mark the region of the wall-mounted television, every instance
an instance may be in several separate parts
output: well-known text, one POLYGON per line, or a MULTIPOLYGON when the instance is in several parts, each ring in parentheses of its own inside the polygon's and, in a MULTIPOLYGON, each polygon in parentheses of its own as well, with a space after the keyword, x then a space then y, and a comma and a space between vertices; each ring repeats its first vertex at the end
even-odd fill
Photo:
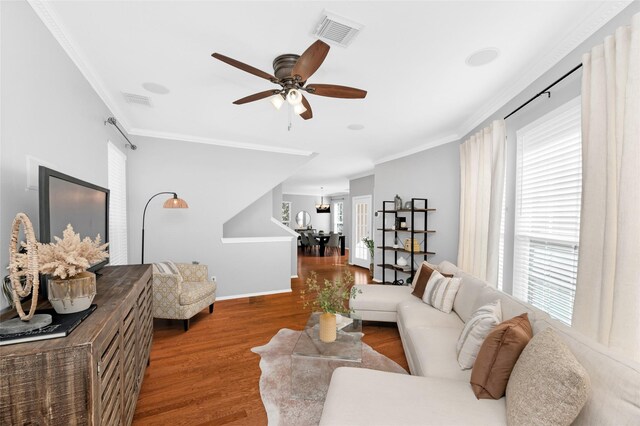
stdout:
MULTIPOLYGON (((39 226, 40 242, 47 243, 55 241, 54 236, 62 238, 63 232, 70 223, 75 232, 80 234, 80 238, 90 237, 93 241, 99 233, 102 243, 109 242, 109 189, 104 188, 45 167, 39 166, 39 226)), ((107 259, 90 266, 88 270, 94 272, 109 263, 107 259)))

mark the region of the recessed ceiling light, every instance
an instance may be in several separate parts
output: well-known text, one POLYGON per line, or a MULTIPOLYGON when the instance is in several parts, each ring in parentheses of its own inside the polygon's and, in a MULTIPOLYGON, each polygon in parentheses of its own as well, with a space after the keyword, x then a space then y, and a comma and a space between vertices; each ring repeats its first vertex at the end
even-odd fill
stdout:
POLYGON ((169 89, 162 85, 155 83, 150 82, 142 83, 142 87, 148 91, 153 93, 160 94, 167 94, 170 92, 169 89))
POLYGON ((360 130, 364 129, 364 125, 360 124, 351 124, 347 126, 348 129, 353 130, 360 130))
POLYGON ((475 52, 468 56, 465 62, 468 65, 474 67, 485 65, 493 61, 498 57, 500 52, 497 48, 486 48, 475 52))

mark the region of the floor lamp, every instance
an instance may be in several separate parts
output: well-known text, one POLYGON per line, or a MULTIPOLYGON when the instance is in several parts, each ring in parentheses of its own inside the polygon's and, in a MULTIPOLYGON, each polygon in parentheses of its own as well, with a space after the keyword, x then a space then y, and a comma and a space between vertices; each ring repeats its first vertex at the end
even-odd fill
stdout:
POLYGON ((151 200, 160 195, 165 194, 171 194, 172 196, 165 201, 162 208, 188 208, 188 204, 183 199, 179 198, 175 192, 159 192, 151 197, 147 202, 144 209, 143 213, 142 230, 142 247, 141 264, 144 264, 144 252, 145 234, 145 230, 144 228, 146 212, 148 206, 151 200))

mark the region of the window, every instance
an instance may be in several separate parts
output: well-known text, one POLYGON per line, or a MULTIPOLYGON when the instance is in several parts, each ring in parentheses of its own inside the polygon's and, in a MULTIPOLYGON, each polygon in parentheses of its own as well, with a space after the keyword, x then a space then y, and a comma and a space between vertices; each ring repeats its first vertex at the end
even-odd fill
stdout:
POLYGON ((333 212, 334 216, 334 232, 337 233, 342 233, 343 231, 344 224, 343 223, 343 202, 342 201, 334 203, 334 208, 333 212))
POLYGON ((110 257, 109 262, 113 265, 122 265, 128 263, 127 240, 127 219, 126 186, 126 156, 114 145, 108 141, 108 187, 110 191, 109 216, 109 238, 110 242, 109 247, 110 257))
POLYGON ((281 213, 281 222, 285 225, 290 227, 291 202, 285 201, 282 202, 281 213))
POLYGON ((516 201, 514 247, 514 272, 513 295, 547 312, 570 326, 575 293, 577 271, 581 197, 581 136, 580 99, 578 98, 517 132, 518 146, 516 172, 516 201))

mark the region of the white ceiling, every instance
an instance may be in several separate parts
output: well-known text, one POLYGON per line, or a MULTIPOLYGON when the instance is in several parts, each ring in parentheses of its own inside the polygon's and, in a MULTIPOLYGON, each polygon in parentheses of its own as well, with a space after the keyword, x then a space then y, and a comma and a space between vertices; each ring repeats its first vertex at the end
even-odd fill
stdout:
POLYGON ((377 163, 462 137, 496 109, 517 94, 623 8, 631 1, 494 1, 409 1, 279 1, 134 1, 30 1, 33 6, 130 134, 228 145, 309 155, 318 154, 282 187, 285 193, 318 193, 321 185, 325 194, 348 189, 348 177, 365 173, 377 163), (320 70, 308 82, 348 85, 369 91, 365 100, 334 99, 308 95, 315 118, 305 121, 294 115, 292 131, 287 131, 289 116, 285 109, 277 112, 266 99, 241 106, 231 104, 236 99, 277 86, 214 59, 209 55, 217 51, 272 74, 272 59, 282 53, 302 53, 314 40, 311 34, 324 9, 365 25, 363 30, 348 48, 333 46, 320 70), (465 59, 475 51, 488 47, 498 48, 501 54, 495 62, 476 68, 465 65, 465 59), (125 103, 121 91, 150 96, 153 108, 125 103), (148 81, 166 86, 171 92, 165 96, 147 92, 141 85, 148 81), (363 124, 365 129, 356 132, 346 128, 350 124, 363 124))

